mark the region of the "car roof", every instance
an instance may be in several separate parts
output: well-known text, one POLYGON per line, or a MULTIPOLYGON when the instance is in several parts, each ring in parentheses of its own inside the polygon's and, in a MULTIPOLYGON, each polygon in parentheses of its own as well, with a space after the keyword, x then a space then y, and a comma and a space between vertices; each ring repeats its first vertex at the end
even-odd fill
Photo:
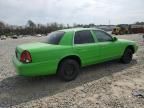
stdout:
POLYGON ((58 31, 70 32, 73 32, 85 30, 100 30, 102 29, 92 28, 72 28, 68 29, 63 29, 58 31))

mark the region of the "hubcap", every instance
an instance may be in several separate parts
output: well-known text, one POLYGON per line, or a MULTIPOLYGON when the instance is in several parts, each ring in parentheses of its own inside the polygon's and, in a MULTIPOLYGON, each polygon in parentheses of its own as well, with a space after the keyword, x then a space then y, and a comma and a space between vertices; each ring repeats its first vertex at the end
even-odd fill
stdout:
POLYGON ((126 54, 125 60, 126 58, 129 62, 132 58, 132 54, 131 51, 128 51, 126 54))
POLYGON ((67 64, 64 70, 64 74, 69 77, 73 76, 75 70, 73 65, 71 64, 67 64))

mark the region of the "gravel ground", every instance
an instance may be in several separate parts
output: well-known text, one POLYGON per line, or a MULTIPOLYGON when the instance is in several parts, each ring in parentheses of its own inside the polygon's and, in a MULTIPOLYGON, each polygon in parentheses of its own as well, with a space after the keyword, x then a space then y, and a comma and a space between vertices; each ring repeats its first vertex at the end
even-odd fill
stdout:
POLYGON ((14 40, 10 39, 4 40, 0 40, 0 108, 5 108, 9 107, 16 108, 29 108, 33 107, 38 108, 47 108, 47 107, 51 108, 55 107, 66 108, 95 108, 93 107, 100 108, 142 108, 144 105, 144 99, 139 97, 135 97, 131 94, 133 90, 138 89, 144 89, 144 42, 142 42, 142 34, 136 34, 132 35, 122 35, 117 37, 127 39, 133 40, 137 42, 139 46, 139 50, 134 56, 133 61, 129 64, 122 64, 116 61, 113 61, 95 65, 86 67, 82 69, 80 74, 76 80, 69 82, 65 82, 61 81, 55 76, 44 77, 32 78, 28 78, 17 76, 11 61, 13 54, 14 56, 15 47, 20 44, 25 43, 33 42, 43 40, 44 37, 30 37, 19 39, 14 40))

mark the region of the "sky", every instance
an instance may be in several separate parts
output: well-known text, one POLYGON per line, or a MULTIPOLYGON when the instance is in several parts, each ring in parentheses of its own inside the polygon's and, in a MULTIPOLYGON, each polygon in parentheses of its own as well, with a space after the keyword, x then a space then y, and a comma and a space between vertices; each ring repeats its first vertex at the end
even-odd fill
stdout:
POLYGON ((43 24, 55 22, 65 24, 69 24, 71 25, 75 23, 80 24, 86 24, 93 23, 98 25, 99 24, 129 24, 134 23, 138 21, 144 21, 144 0, 0 0, 0 21, 6 22, 6 23, 14 25, 25 25, 29 19, 36 23, 40 23, 43 24))

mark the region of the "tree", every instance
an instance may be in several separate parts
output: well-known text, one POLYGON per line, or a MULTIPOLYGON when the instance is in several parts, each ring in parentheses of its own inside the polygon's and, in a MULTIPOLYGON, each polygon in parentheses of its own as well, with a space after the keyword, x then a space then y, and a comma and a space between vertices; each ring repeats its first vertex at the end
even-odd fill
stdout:
POLYGON ((144 22, 137 22, 134 24, 143 25, 144 25, 144 22))
POLYGON ((27 27, 34 28, 36 27, 36 25, 32 20, 28 20, 27 24, 29 26, 27 27))
POLYGON ((5 27, 5 25, 1 20, 0 23, 0 29, 5 27))
POLYGON ((28 20, 27 24, 29 28, 28 31, 29 34, 34 35, 36 34, 35 29, 36 29, 36 25, 32 20, 28 20))
POLYGON ((4 33, 5 25, 1 20, 0 22, 0 35, 3 35, 4 33))

